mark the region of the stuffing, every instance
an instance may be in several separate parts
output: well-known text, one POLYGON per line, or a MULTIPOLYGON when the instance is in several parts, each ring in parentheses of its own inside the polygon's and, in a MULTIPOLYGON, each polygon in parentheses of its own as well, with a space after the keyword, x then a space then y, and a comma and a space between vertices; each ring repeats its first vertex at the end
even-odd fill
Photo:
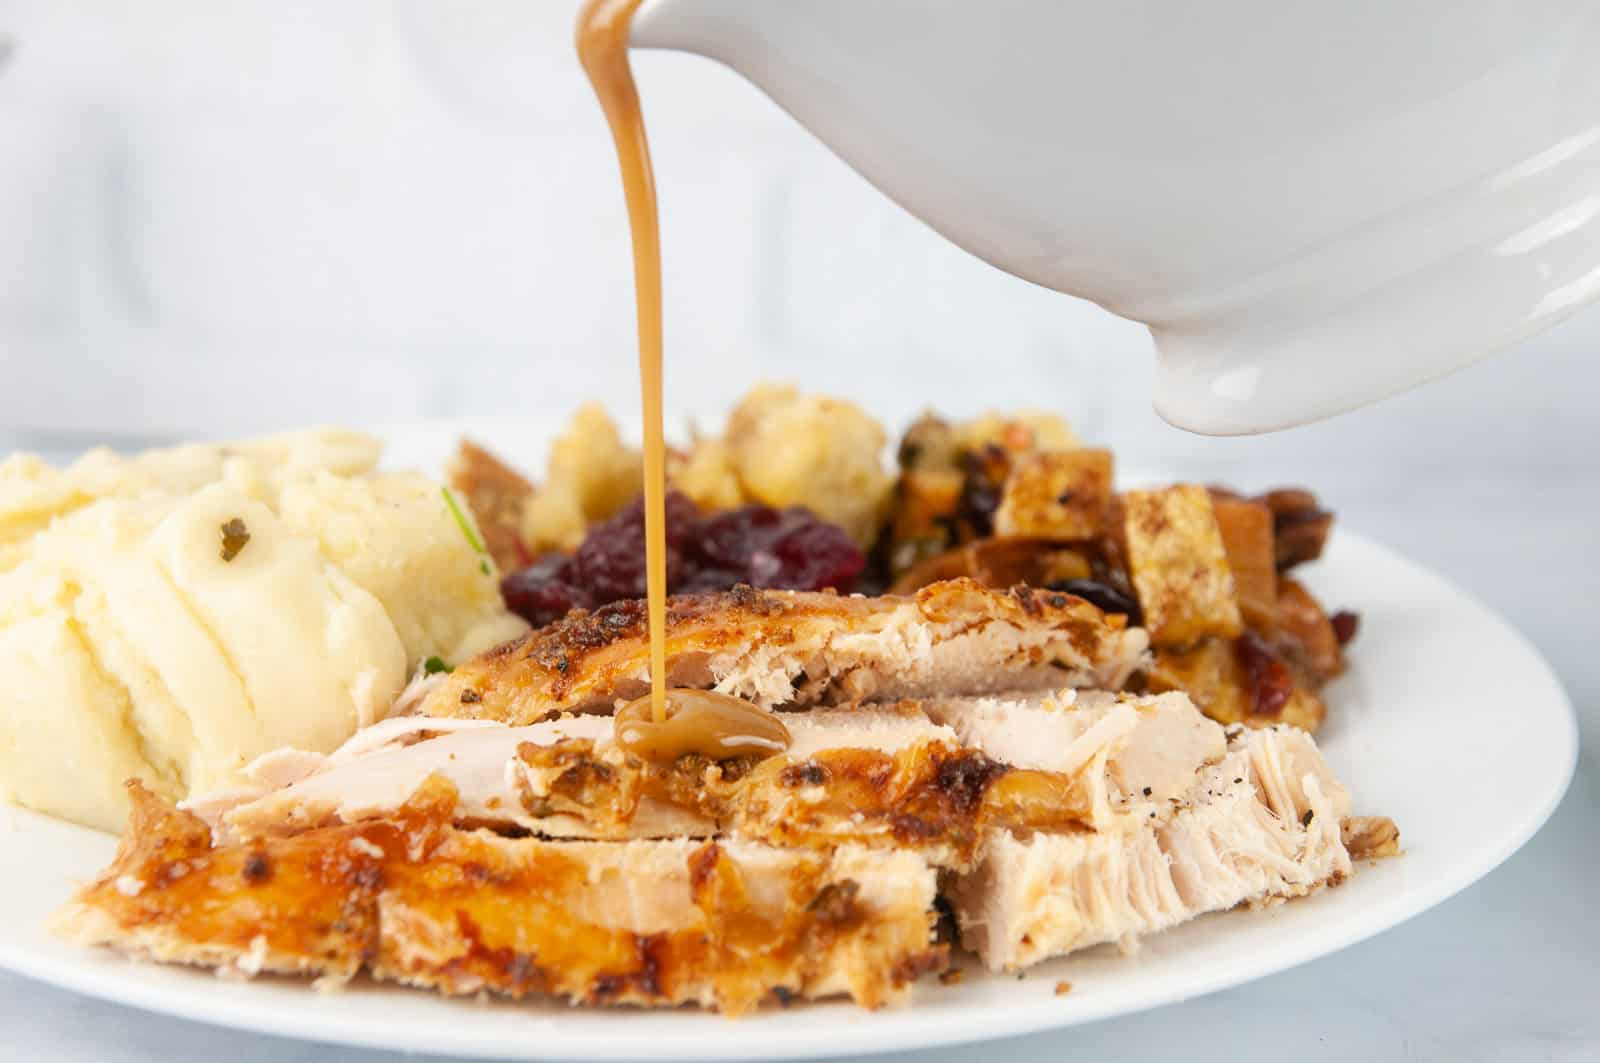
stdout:
POLYGON ((749 499, 777 507, 800 505, 844 529, 861 546, 873 542, 886 511, 894 481, 883 465, 882 454, 888 437, 881 425, 853 402, 802 393, 790 386, 762 385, 752 390, 730 415, 725 438, 730 461, 749 499))
POLYGON ((536 489, 523 508, 522 537, 531 554, 576 548, 589 525, 609 518, 633 500, 642 490, 641 453, 623 442, 615 424, 599 403, 588 403, 579 408, 563 433, 552 443, 545 482, 536 489))

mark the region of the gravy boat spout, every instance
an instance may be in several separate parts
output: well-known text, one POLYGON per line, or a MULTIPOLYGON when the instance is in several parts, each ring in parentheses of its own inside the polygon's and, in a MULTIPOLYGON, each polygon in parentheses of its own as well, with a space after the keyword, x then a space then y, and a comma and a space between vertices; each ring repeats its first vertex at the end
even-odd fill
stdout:
POLYGON ((645 0, 633 23, 633 46, 693 51, 725 63, 759 87, 887 195, 951 240, 1002 269, 1149 325, 1158 348, 1157 410, 1178 426, 1215 435, 1265 431, 1329 416, 1442 375, 1550 325, 1600 294, 1600 6, 1589 0, 1427 0, 1296 5, 1267 0, 1219 0, 1197 7, 1018 0, 816 0, 758 4, 743 0, 645 0))

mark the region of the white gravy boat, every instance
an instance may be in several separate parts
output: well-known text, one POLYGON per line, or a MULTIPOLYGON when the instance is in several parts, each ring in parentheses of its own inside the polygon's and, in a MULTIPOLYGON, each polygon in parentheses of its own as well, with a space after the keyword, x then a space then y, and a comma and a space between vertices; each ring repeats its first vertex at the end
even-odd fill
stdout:
POLYGON ((1151 327, 1159 353, 1156 407, 1175 425, 1219 435, 1267 430, 1332 415, 1441 375, 1547 326, 1600 294, 1600 4, 1593 0, 1210 0, 1206 3, 1004 0, 644 0, 631 33, 634 46, 692 51, 722 61, 756 84, 884 192, 957 244, 1011 273, 1090 300, 1151 327))

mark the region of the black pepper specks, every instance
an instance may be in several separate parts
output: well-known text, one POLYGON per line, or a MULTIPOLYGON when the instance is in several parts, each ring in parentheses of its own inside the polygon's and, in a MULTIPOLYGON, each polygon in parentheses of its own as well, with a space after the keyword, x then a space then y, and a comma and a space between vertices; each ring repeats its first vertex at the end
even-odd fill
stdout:
POLYGON ((232 562, 248 543, 251 537, 245 522, 240 518, 234 517, 220 525, 221 544, 219 556, 223 562, 232 562))
POLYGON ((252 885, 259 885, 269 881, 272 876, 272 871, 270 863, 264 852, 256 851, 249 854, 244 861, 241 868, 241 874, 245 881, 252 885))
POLYGON ((1307 809, 1300 821, 1303 826, 1309 826, 1313 820, 1314 816, 1314 811, 1311 809, 1307 809))
POLYGON ((802 763, 786 766, 780 774, 780 783, 787 787, 822 785, 828 781, 829 773, 825 766, 813 760, 808 760, 802 763))
POLYGON ((460 703, 465 704, 476 704, 482 701, 482 696, 480 692, 472 688, 466 688, 461 691, 459 698, 460 703))

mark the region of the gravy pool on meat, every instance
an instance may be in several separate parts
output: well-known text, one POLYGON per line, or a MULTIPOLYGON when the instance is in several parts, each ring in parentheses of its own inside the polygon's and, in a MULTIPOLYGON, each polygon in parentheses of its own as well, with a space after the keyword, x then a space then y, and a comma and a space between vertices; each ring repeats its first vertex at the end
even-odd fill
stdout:
POLYGON ((618 747, 647 761, 672 761, 685 754, 699 754, 715 760, 753 755, 770 756, 785 752, 791 743, 790 732, 776 715, 741 699, 709 691, 682 689, 667 692, 667 719, 655 719, 649 697, 635 700, 616 712, 615 734, 618 747))

